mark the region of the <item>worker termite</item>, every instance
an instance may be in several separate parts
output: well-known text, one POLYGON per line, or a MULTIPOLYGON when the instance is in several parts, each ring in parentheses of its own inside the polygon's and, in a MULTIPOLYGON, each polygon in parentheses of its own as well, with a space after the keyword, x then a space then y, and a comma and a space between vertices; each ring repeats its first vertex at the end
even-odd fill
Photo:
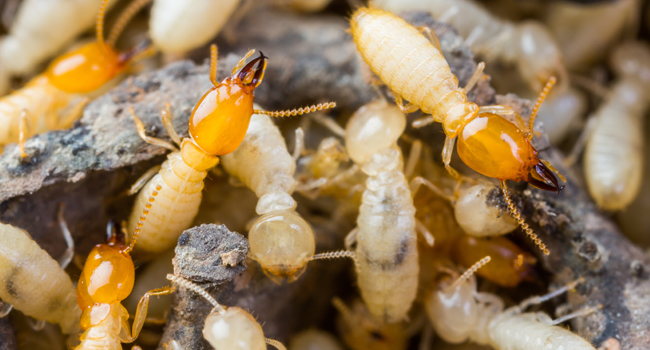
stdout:
POLYGON ((314 329, 309 329, 298 334, 292 337, 289 344, 289 350, 343 350, 334 336, 327 332, 314 329))
POLYGON ((58 216, 58 222, 67 245, 67 249, 57 262, 32 239, 27 232, 16 227, 6 224, 0 224, 0 281, 0 297, 2 301, 2 310, 0 310, 0 317, 5 316, 13 307, 27 315, 39 320, 58 324, 64 333, 71 333, 75 328, 80 313, 75 304, 75 290, 71 280, 64 270, 70 262, 74 254, 74 242, 63 217, 63 208, 61 205, 58 216))
POLYGON ((208 302, 214 306, 213 310, 206 318, 203 330, 204 338, 217 350, 262 350, 266 349, 266 344, 269 344, 280 350, 286 350, 283 344, 276 340, 265 338, 262 328, 252 315, 238 307, 230 307, 226 308, 221 305, 207 292, 197 285, 179 276, 168 274, 167 279, 180 286, 191 290, 205 298, 208 302))
MULTIPOLYGON (((99 0, 79 0, 75 1, 59 0, 42 1, 36 0, 26 0, 21 2, 20 7, 12 24, 8 35, 0 40, 0 63, 7 72, 15 74, 27 74, 34 70, 39 63, 58 52, 73 39, 84 31, 91 27, 96 18, 97 11, 103 6, 99 0)), ((109 6, 117 1, 109 1, 109 6)))
POLYGON ((555 82, 555 78, 551 77, 542 91, 531 114, 527 128, 520 116, 509 107, 497 105, 480 107, 474 103, 468 102, 465 92, 472 88, 483 70, 481 64, 465 88, 459 89, 457 81, 440 51, 415 28, 400 18, 388 12, 372 8, 358 8, 351 18, 351 29, 353 37, 359 51, 372 70, 393 90, 400 106, 403 98, 412 103, 402 109, 408 112, 420 109, 425 113, 433 115, 415 121, 414 126, 421 127, 432 122, 441 122, 446 136, 443 152, 443 160, 446 168, 455 178, 462 179, 450 165, 455 139, 460 136, 457 148, 460 158, 472 169, 486 176, 498 179, 512 215, 545 254, 550 254, 547 248, 524 221, 509 196, 505 180, 525 181, 540 189, 559 192, 562 188, 558 183, 556 175, 563 179, 551 164, 537 157, 537 151, 532 145, 534 119, 542 102, 555 82), (509 121, 501 115, 516 115, 516 124, 509 121), (417 74, 423 77, 416 79, 417 74))
POLYGON ((467 340, 480 344, 488 345, 497 350, 506 350, 523 349, 534 350, 553 349, 596 350, 591 344, 581 337, 557 325, 569 319, 591 313, 595 309, 591 308, 578 311, 553 321, 544 312, 524 313, 525 309, 529 306, 541 303, 574 288, 580 280, 569 284, 544 296, 531 297, 518 305, 504 310, 504 304, 501 298, 491 293, 477 292, 475 278, 473 274, 476 270, 490 261, 489 255, 475 264, 460 277, 453 270, 449 270, 455 281, 448 277, 441 278, 436 288, 431 294, 426 304, 426 310, 437 334, 447 342, 454 343, 461 343, 467 340))
POLYGON ((212 39, 224 26, 239 4, 241 0, 210 1, 200 0, 187 0, 183 1, 171 0, 154 0, 150 20, 150 34, 154 45, 165 53, 184 53, 202 46, 212 39))
POLYGON ((640 42, 627 42, 617 48, 611 58, 611 68, 619 76, 607 99, 595 114, 595 124, 592 130, 588 131, 589 135, 584 156, 585 176, 590 194, 601 208, 612 210, 624 209, 636 196, 642 181, 644 157, 643 152, 643 118, 650 104, 647 91, 650 87, 650 47, 640 42))
MULTIPOLYGON (((154 176, 150 171, 146 174, 154 177, 145 184, 145 178, 138 181, 144 187, 138 196, 128 222, 129 232, 138 232, 141 242, 138 251, 150 254, 162 252, 174 246, 182 231, 188 228, 198 211, 202 196, 203 182, 208 170, 219 163, 218 157, 231 153, 239 146, 245 136, 253 114, 267 115, 275 117, 291 116, 335 107, 335 103, 327 103, 293 110, 272 112, 254 109, 253 102, 255 89, 262 82, 268 58, 260 52, 260 56, 246 63, 246 59, 254 53, 253 49, 233 68, 232 75, 219 82, 216 77, 217 59, 217 48, 213 44, 211 53, 210 78, 214 86, 205 93, 193 110, 189 122, 190 137, 181 140, 172 125, 169 107, 161 111, 164 126, 172 139, 181 149, 170 142, 146 136, 144 125, 131 108, 130 110, 141 138, 146 142, 172 150, 160 171, 154 176), (152 193, 160 193, 159 201, 163 203, 152 210, 149 200, 152 193), (142 222, 142 215, 150 215, 145 227, 142 222)), ((140 186, 135 186, 130 192, 137 192, 140 186)))
POLYGON ((83 46, 76 50, 61 56, 52 62, 44 73, 34 78, 22 89, 0 99, 0 147, 12 142, 20 142, 21 154, 25 156, 24 147, 25 139, 31 135, 47 131, 67 128, 80 117, 84 107, 90 98, 99 94, 117 77, 127 69, 132 61, 138 58, 146 47, 138 46, 126 52, 119 53, 114 50, 113 46, 123 27, 141 7, 150 0, 136 0, 129 5, 118 19, 107 41, 104 41, 103 32, 104 14, 108 0, 103 0, 97 18, 96 29, 97 41, 83 46))

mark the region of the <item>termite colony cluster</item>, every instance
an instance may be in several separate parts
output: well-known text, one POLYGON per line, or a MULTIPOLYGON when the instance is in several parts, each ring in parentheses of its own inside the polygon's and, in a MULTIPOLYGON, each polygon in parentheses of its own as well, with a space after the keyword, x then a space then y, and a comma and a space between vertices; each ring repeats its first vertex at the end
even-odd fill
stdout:
POLYGON ((131 349, 267 349, 313 350, 418 349, 650 349, 649 260, 640 248, 648 244, 650 183, 644 173, 644 118, 650 104, 649 3, 641 0, 369 0, 5 0, 2 4, 0 56, 0 350, 39 349, 131 349), (617 232, 622 229, 637 247, 617 232))

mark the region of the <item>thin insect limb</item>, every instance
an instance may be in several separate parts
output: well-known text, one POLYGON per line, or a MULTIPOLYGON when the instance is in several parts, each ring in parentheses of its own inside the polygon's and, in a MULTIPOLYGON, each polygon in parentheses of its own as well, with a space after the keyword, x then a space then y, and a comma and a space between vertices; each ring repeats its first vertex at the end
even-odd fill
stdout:
POLYGON ((564 161, 564 165, 567 167, 571 167, 577 163, 587 143, 596 127, 599 118, 595 115, 591 115, 588 119, 586 124, 579 136, 573 147, 564 161))
POLYGON ((210 81, 214 84, 212 85, 217 86, 219 83, 217 79, 217 73, 218 53, 218 49, 216 45, 212 44, 210 48, 211 55, 210 64, 210 81))
POLYGON ((566 284, 563 286, 553 291, 541 296, 535 296, 528 298, 524 300, 518 305, 513 307, 513 310, 517 310, 517 312, 521 312, 530 306, 540 304, 545 302, 553 298, 563 294, 568 291, 573 289, 579 284, 583 283, 585 280, 582 276, 576 280, 566 284))
POLYGON ((144 124, 142 122, 137 116, 134 111, 132 107, 129 107, 128 109, 133 118, 136 125, 137 131, 142 140, 147 143, 161 147, 166 148, 172 151, 178 151, 177 147, 173 144, 167 141, 160 139, 152 137, 147 136, 145 130, 144 124))
POLYGON ((330 109, 336 107, 336 102, 329 102, 327 103, 319 103, 319 104, 306 107, 302 107, 297 109, 280 111, 269 111, 254 109, 253 113, 258 114, 267 115, 273 117, 278 117, 293 116, 305 114, 310 113, 317 111, 330 109))
POLYGON ((63 214, 64 214, 65 203, 60 203, 57 218, 62 233, 67 246, 67 248, 63 255, 59 258, 58 263, 62 269, 66 269, 72 260, 74 256, 74 242, 70 231, 68 227, 63 214))
POLYGON ((315 114, 310 117, 323 126, 327 128, 333 133, 338 136, 344 138, 346 133, 345 129, 340 126, 334 119, 325 116, 321 114, 315 114))
POLYGON ((445 168, 450 175, 454 178, 461 182, 463 181, 463 177, 454 169, 450 165, 454 147, 456 139, 456 137, 450 138, 451 137, 446 137, 442 153, 443 163, 444 161, 445 168))
POLYGON ((356 242, 357 236, 359 229, 360 228, 356 227, 348 233, 344 239, 344 245, 346 249, 351 251, 353 246, 356 242))
POLYGON ((549 255, 551 253, 546 246, 542 241, 533 231, 523 219, 520 215, 517 209, 514 205, 510 197, 508 192, 507 187, 505 180, 500 180, 502 191, 512 217, 515 219, 525 232, 526 234, 545 255, 549 255))
POLYGON ((145 6, 153 0, 135 0, 128 5, 122 12, 118 18, 115 22, 107 40, 108 45, 115 46, 117 40, 125 27, 136 14, 145 6))
POLYGON ((181 143, 181 139, 174 127, 172 122, 171 113, 171 106, 169 102, 165 104, 165 108, 161 110, 161 119, 164 127, 171 138, 178 146, 180 149, 181 143))
POLYGON ((140 177, 136 181, 130 188, 130 189, 125 192, 125 195, 130 196, 135 194, 139 192, 146 183, 154 176, 160 171, 161 165, 155 165, 146 172, 140 177))
POLYGON ((346 251, 339 251, 323 253, 313 255, 309 260, 311 261, 316 260, 334 259, 341 258, 351 258, 354 262, 358 272, 359 270, 359 262, 358 258, 354 252, 345 250, 346 251))
POLYGON ((7 316, 11 311, 13 308, 14 307, 10 304, 6 302, 1 302, 0 311, 0 318, 7 316))
POLYGON ((163 348, 166 350, 182 350, 179 343, 175 340, 172 340, 168 343, 163 343, 163 348))
POLYGON ((430 181, 427 179, 419 176, 414 178, 410 181, 410 191, 414 196, 422 185, 425 186, 442 198, 443 198, 450 202, 452 202, 456 199, 447 195, 443 191, 430 181))
POLYGON ((529 119, 528 134, 529 132, 528 139, 530 141, 532 141, 534 128, 534 122, 537 115, 539 109, 541 105, 547 96, 553 86, 557 80, 555 76, 551 76, 540 93, 536 102, 532 110, 531 115, 529 119))
POLYGON ((352 319, 352 313, 350 309, 341 299, 337 297, 333 297, 331 301, 331 302, 334 307, 339 313, 343 319, 348 320, 348 323, 353 323, 349 321, 353 320, 352 319))
POLYGON ((104 22, 106 9, 108 0, 103 0, 100 6, 100 10, 98 12, 96 24, 96 37, 99 47, 103 50, 105 50, 104 33, 104 22))
POLYGON ((20 113, 19 120, 19 147, 21 154, 21 158, 24 158, 26 156, 25 149, 25 144, 27 137, 28 132, 29 134, 29 127, 27 121, 27 112, 24 108, 20 113))
POLYGON ((90 102, 90 98, 84 97, 77 103, 66 113, 58 120, 57 119, 56 125, 51 129, 63 129, 67 128, 72 125, 75 121, 79 119, 86 105, 90 102))
POLYGON ((292 156, 293 162, 297 161, 300 156, 301 156, 304 149, 304 142, 305 134, 302 128, 300 127, 295 130, 295 135, 294 148, 292 156))
POLYGON ((437 36, 433 30, 430 27, 426 26, 418 26, 420 27, 416 27, 419 31, 423 33, 435 48, 437 48, 441 53, 442 51, 439 40, 437 36))
POLYGON ((591 78, 578 74, 570 74, 571 83, 589 92, 603 100, 609 100, 611 93, 610 89, 607 88, 597 81, 591 78))
POLYGON ((419 106, 415 104, 411 103, 404 105, 403 100, 403 99, 399 94, 395 93, 395 101, 396 105, 400 108, 400 110, 406 114, 412 113, 418 110, 419 106))
POLYGON ((246 63, 246 60, 251 56, 254 54, 255 50, 253 49, 254 50, 249 50, 246 54, 237 64, 233 69, 231 75, 233 75, 234 76, 237 72, 243 68, 246 63))
POLYGON ((418 347, 418 350, 430 350, 432 347, 434 336, 434 331, 432 326, 428 323, 424 326, 418 347))
POLYGON ((488 106, 481 106, 479 109, 478 114, 485 113, 490 113, 505 116, 517 113, 511 107, 502 105, 490 105, 488 106))
POLYGON ((433 116, 431 115, 427 115, 427 116, 420 118, 412 122, 412 127, 415 128, 420 128, 435 122, 435 120, 433 116))
POLYGON ((483 26, 476 26, 470 33, 467 37, 464 42, 464 44, 471 47, 478 38, 483 34, 484 30, 483 26))
POLYGON ((171 274, 167 274, 166 278, 172 282, 191 290, 205 298, 209 303, 213 305, 213 310, 216 310, 220 314, 225 314, 226 310, 223 306, 218 303, 209 293, 202 288, 195 284, 179 276, 171 274))
POLYGON ((458 13, 460 9, 458 5, 454 5, 446 10, 442 15, 437 18, 437 22, 438 21, 442 23, 446 23, 458 13))
POLYGON ((421 140, 417 139, 412 143, 407 162, 404 168, 404 175, 407 179, 412 177, 415 171, 415 169, 421 157, 423 145, 421 140))
POLYGON ((597 305, 597 306, 585 308, 586 309, 579 310, 556 319, 551 322, 550 325, 557 325, 565 322, 572 319, 580 317, 583 317, 598 311, 602 309, 602 305, 597 305))
POLYGON ((477 66, 475 71, 463 89, 465 93, 469 93, 476 84, 481 76, 482 76, 485 66, 485 62, 480 62, 477 66))
POLYGON ((277 349, 280 350, 287 350, 287 348, 280 342, 276 340, 268 338, 265 338, 265 342, 270 345, 271 345, 277 349))
POLYGON ((423 224, 420 220, 416 219, 415 221, 416 227, 416 231, 420 233, 425 240, 428 245, 432 247, 434 246, 435 239, 431 232, 427 229, 426 225, 423 224))
POLYGON ((149 300, 151 296, 157 296, 168 295, 173 292, 173 287, 163 287, 146 292, 140 300, 137 307, 136 313, 134 317, 131 334, 128 334, 128 329, 126 329, 126 335, 124 335, 124 339, 119 339, 123 342, 128 343, 132 342, 136 340, 145 322, 148 309, 149 300))
POLYGON ((457 288, 461 284, 469 279, 477 270, 485 265, 490 262, 491 258, 490 256, 486 256, 477 262, 473 265, 466 271, 453 283, 446 289, 452 291, 457 288))

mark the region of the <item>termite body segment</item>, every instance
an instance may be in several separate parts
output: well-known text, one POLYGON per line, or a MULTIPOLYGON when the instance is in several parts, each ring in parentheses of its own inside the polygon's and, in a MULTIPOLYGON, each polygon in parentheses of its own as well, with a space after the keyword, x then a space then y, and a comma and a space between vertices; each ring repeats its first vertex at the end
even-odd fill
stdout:
POLYGON ((618 78, 611 90, 610 95, 596 113, 595 127, 590 133, 585 152, 585 176, 590 194, 600 207, 609 210, 621 210, 632 202, 638 193, 642 181, 644 157, 643 150, 643 118, 650 105, 650 96, 647 91, 650 87, 650 47, 639 42, 627 42, 616 49, 611 60, 612 67, 618 78))
POLYGON ((327 332, 314 329, 310 329, 293 336, 290 341, 289 350, 341 350, 343 349, 334 336, 327 332))
POLYGON ((25 231, 7 224, 0 224, 0 286, 0 297, 3 302, 10 303, 16 309, 31 317, 60 325, 63 332, 68 333, 73 331, 79 319, 80 312, 76 304, 75 289, 70 278, 57 262, 46 252, 37 245, 25 231))
POLYGON ((297 204, 291 195, 298 182, 293 178, 296 167, 295 160, 289 152, 280 131, 268 115, 253 114, 245 138, 236 150, 222 158, 225 170, 237 177, 248 187, 255 192, 259 199, 256 209, 257 214, 262 216, 255 220, 249 232, 250 256, 261 264, 266 274, 278 284, 285 278, 290 282, 294 281, 306 270, 306 265, 315 252, 315 242, 313 232, 310 226, 296 211, 297 204))
MULTIPOLYGON (((110 87, 119 76, 128 69, 131 62, 145 48, 137 47, 128 52, 120 53, 113 48, 114 40, 104 42, 103 33, 103 16, 107 1, 105 0, 97 17, 97 41, 84 45, 78 49, 60 56, 52 62, 44 73, 34 78, 23 88, 0 99, 0 147, 13 142, 19 142, 22 149, 25 138, 34 134, 47 131, 67 128, 82 115, 83 108, 90 98, 97 96, 110 87)), ((147 0, 136 0, 123 14, 120 26, 114 27, 111 37, 116 39, 124 25, 137 10, 146 4, 147 0)))

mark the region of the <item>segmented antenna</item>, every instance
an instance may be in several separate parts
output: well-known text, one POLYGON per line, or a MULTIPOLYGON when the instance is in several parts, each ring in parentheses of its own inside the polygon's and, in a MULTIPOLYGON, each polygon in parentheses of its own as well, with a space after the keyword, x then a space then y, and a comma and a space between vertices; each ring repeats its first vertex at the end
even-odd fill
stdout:
POLYGON ((274 339, 266 338, 265 337, 265 342, 270 345, 274 346, 276 349, 281 350, 287 350, 285 346, 280 342, 274 339))
POLYGON ((211 52, 210 69, 210 79, 213 84, 213 85, 217 86, 218 85, 217 76, 217 67, 218 53, 218 49, 216 45, 212 44, 210 48, 211 52))
POLYGON ((100 6, 100 8, 98 12, 96 24, 96 33, 97 41, 99 45, 102 50, 104 49, 104 21, 106 9, 108 1, 109 0, 103 0, 100 6))
POLYGON ((317 254, 311 257, 309 261, 318 260, 334 259, 341 258, 351 258, 354 262, 358 272, 359 268, 359 262, 357 257, 355 253, 351 251, 343 250, 342 251, 330 252, 317 254))
POLYGON ((503 179, 501 182, 501 189, 512 217, 513 217, 522 228, 525 232, 528 237, 532 240, 545 255, 549 255, 550 253, 546 246, 542 241, 533 231, 523 219, 520 215, 517 209, 512 202, 507 189, 507 185, 503 179))
POLYGON ((539 109, 546 97, 557 80, 555 76, 551 76, 540 93, 536 102, 535 106, 534 106, 529 119, 528 136, 528 140, 531 141, 533 137, 534 123, 536 117, 539 109))
POLYGON ((452 290, 456 289, 459 285, 469 279, 477 270, 485 265, 491 261, 491 257, 489 256, 484 257, 484 258, 477 262, 473 265, 466 271, 452 284, 448 287, 448 290, 452 290))
POLYGON ((122 12, 116 21, 112 28, 108 38, 107 42, 110 46, 114 46, 121 33, 125 27, 128 23, 134 16, 139 11, 145 6, 153 0, 135 0, 128 5, 122 12))
POLYGON ((268 111, 255 109, 252 113, 257 114, 267 115, 273 117, 280 117, 301 115, 318 111, 330 109, 336 107, 336 102, 330 102, 328 103, 322 103, 315 105, 300 108, 291 110, 279 111, 268 111))
POLYGON ((152 193, 148 200, 148 202, 145 206, 145 208, 142 213, 137 224, 132 237, 129 246, 122 252, 129 253, 133 249, 137 241, 138 236, 144 223, 146 220, 156 196, 157 196, 162 187, 161 185, 156 185, 155 189, 152 193))
POLYGON ((216 309, 218 313, 223 314, 225 313, 225 308, 218 303, 213 297, 202 288, 195 284, 179 276, 172 274, 167 274, 166 278, 174 283, 178 284, 186 288, 191 290, 205 298, 209 303, 213 305, 214 309, 216 309))

